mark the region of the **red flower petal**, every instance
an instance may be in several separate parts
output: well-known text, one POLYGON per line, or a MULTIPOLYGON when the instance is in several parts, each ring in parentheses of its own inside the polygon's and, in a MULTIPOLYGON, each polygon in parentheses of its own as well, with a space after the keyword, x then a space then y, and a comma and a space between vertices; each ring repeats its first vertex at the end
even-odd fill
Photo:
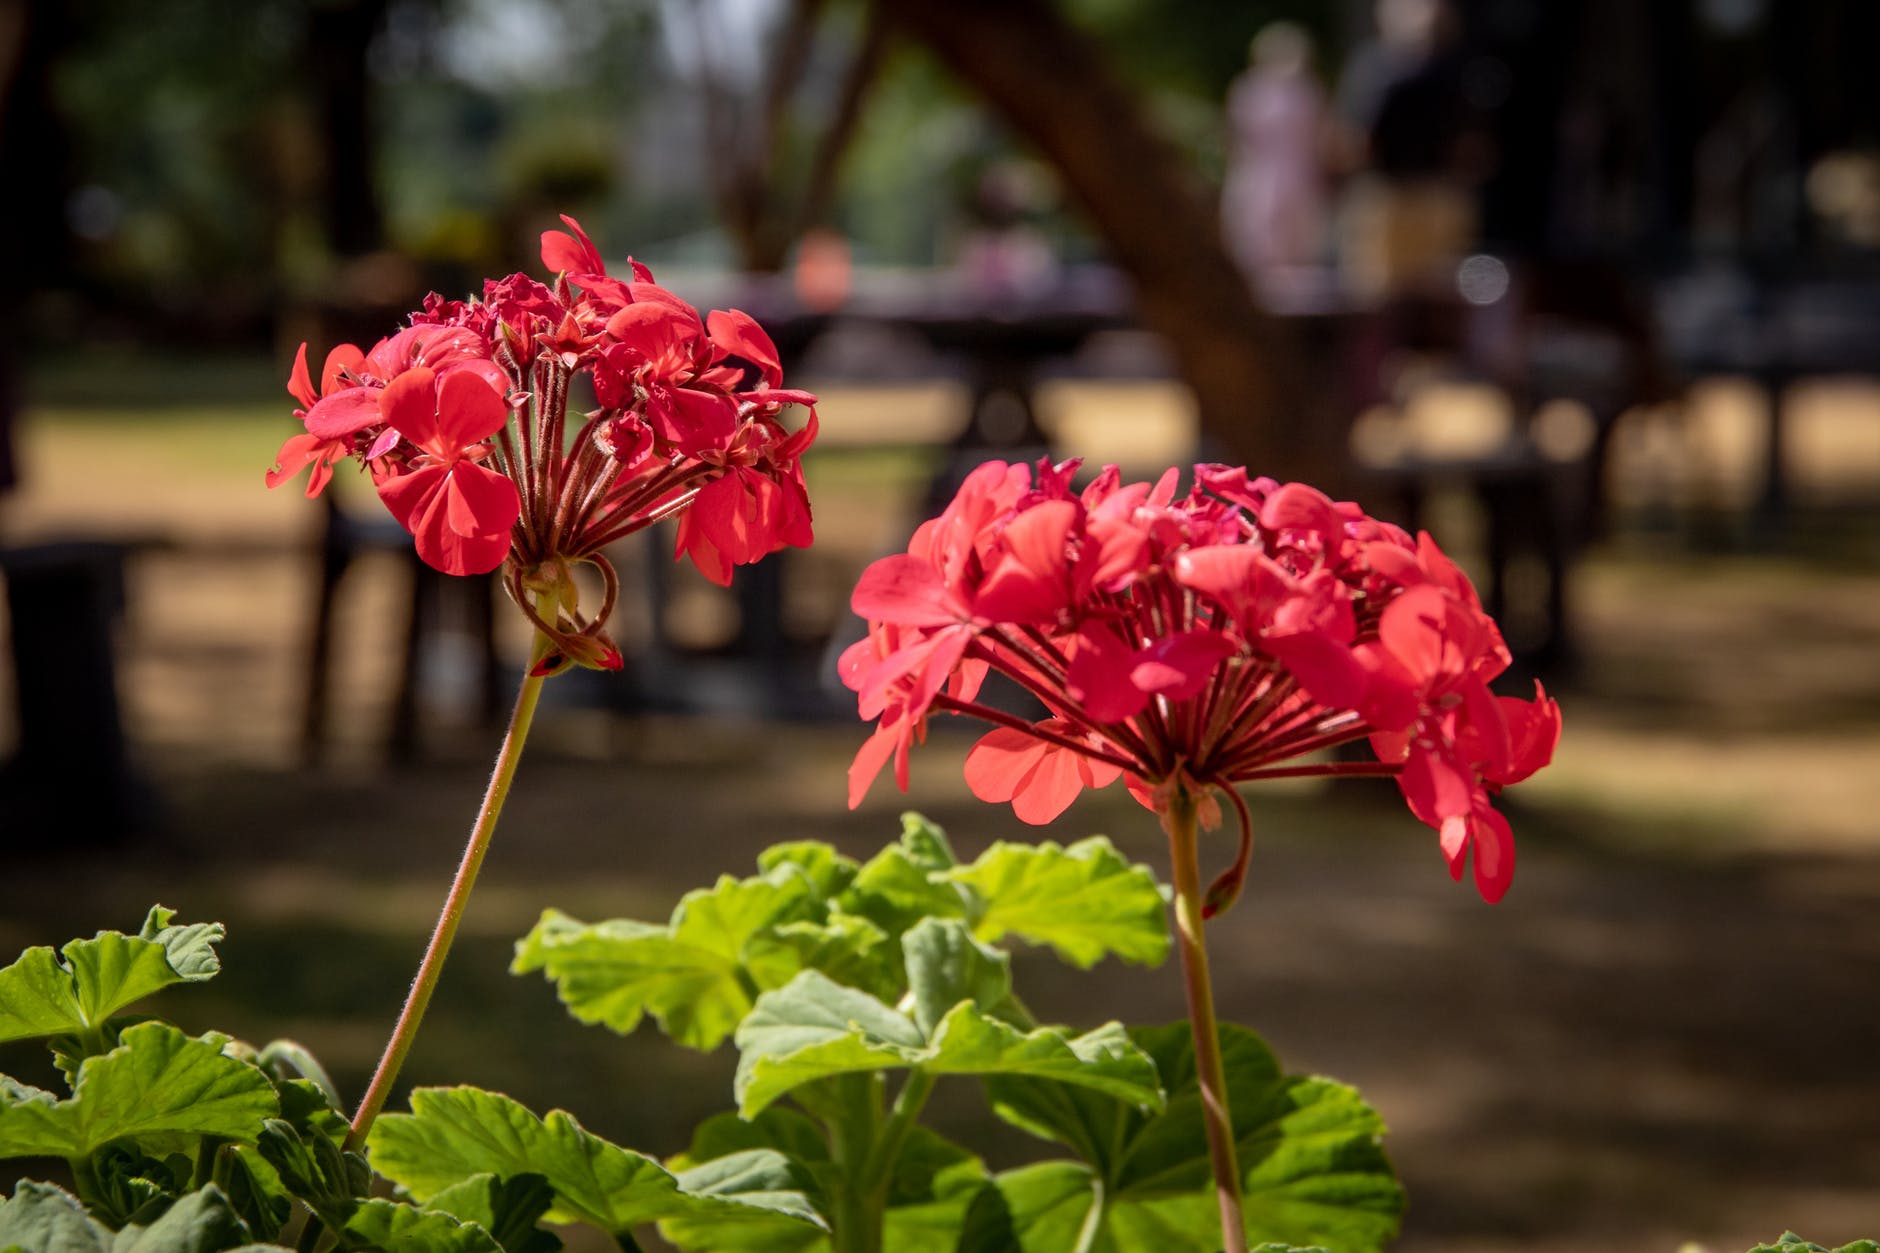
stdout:
POLYGON ((610 318, 606 326, 606 333, 645 360, 655 363, 664 376, 677 367, 690 367, 692 346, 703 336, 703 331, 689 306, 682 306, 673 301, 644 300, 624 306, 610 318))
POLYGON ((1443 753, 1414 745, 1399 776, 1400 788, 1413 813, 1427 825, 1437 828, 1452 817, 1470 813, 1481 790, 1480 781, 1443 753))
POLYGON ((436 375, 430 369, 419 366, 401 373, 379 394, 379 411, 384 421, 420 448, 444 456, 453 455, 457 449, 446 449, 440 435, 437 410, 436 375))
MULTIPOLYGON (((265 473, 266 485, 271 489, 290 479, 319 456, 328 442, 310 434, 303 433, 289 438, 278 451, 274 468, 265 473)), ((316 495, 317 491, 310 486, 308 496, 316 495)))
POLYGON ((304 408, 311 409, 317 403, 318 395, 314 390, 309 374, 307 363, 306 343, 302 342, 298 349, 286 388, 291 396, 298 400, 304 408))
POLYGON ((514 484, 504 476, 472 462, 460 461, 452 466, 444 485, 446 499, 445 522, 459 536, 473 538, 501 534, 506 536, 520 515, 520 499, 514 484))
POLYGON ((381 421, 380 389, 356 385, 321 398, 307 413, 305 421, 308 432, 323 439, 332 439, 347 436, 381 421))
POLYGON ((773 481, 753 471, 737 469, 703 488, 693 502, 690 515, 712 544, 735 564, 749 564, 776 548, 771 527, 782 505, 782 489, 773 481))
POLYGON ((783 374, 778 352, 771 338, 754 319, 741 311, 735 310, 712 311, 705 320, 709 335, 721 354, 734 355, 758 367, 764 382, 774 388, 781 383, 783 374))
POLYGON ((508 407, 499 391, 494 390, 473 370, 457 369, 445 373, 437 381, 437 422, 438 436, 444 446, 456 451, 489 438, 501 429, 508 416, 508 407))
POLYGON ((864 709, 883 709, 897 689, 909 716, 920 717, 926 713, 935 695, 946 686, 972 638, 969 628, 955 626, 915 640, 885 659, 871 676, 858 695, 858 706, 864 709))
POLYGON ((1029 825, 1045 825, 1056 819, 1069 807, 1084 788, 1084 760, 1080 754, 1059 746, 1047 745, 1028 780, 1012 801, 1014 815, 1029 825))
POLYGON ((1278 488, 1265 502, 1260 511, 1260 524, 1270 530, 1305 530, 1317 533, 1330 542, 1336 539, 1340 528, 1332 500, 1316 489, 1302 483, 1288 483, 1278 488))
POLYGON ((730 444, 738 428, 737 404, 727 395, 682 387, 655 387, 654 403, 649 405, 647 416, 657 432, 681 453, 694 456, 707 451, 721 450, 730 444))
POLYGON ((1551 762, 1557 747, 1562 725, 1558 706, 1536 682, 1536 699, 1531 702, 1511 697, 1498 698, 1509 728, 1512 747, 1508 766, 1504 774, 1491 780, 1497 784, 1506 785, 1520 782, 1551 762))
POLYGON ((356 377, 363 368, 365 355, 354 344, 341 344, 332 349, 326 357, 321 374, 321 395, 332 394, 343 387, 342 375, 349 372, 356 377))
POLYGON ((1286 666, 1313 700, 1333 710, 1355 707, 1365 695, 1368 684, 1366 673, 1348 646, 1329 636, 1314 631, 1289 635, 1271 635, 1261 641, 1263 647, 1286 666))
POLYGON ((1139 660, 1138 654, 1115 635, 1101 627, 1091 626, 1078 633, 1072 640, 1072 655, 1065 682, 1066 691, 1096 722, 1117 722, 1134 715, 1148 703, 1148 694, 1134 684, 1132 674, 1139 660))
POLYGON ((918 627, 944 626, 960 621, 966 616, 964 608, 943 582, 939 572, 928 562, 907 554, 895 554, 872 563, 863 573, 851 597, 851 607, 856 614, 871 621, 918 627))
POLYGON ((903 735, 898 726, 882 726, 877 729, 858 751, 848 771, 849 790, 848 803, 850 809, 857 808, 885 763, 894 752, 903 735))
POLYGON ((816 438, 819 430, 819 419, 814 407, 818 398, 806 392, 795 393, 787 392, 781 394, 794 398, 791 402, 803 405, 808 409, 808 416, 804 426, 779 444, 774 455, 778 461, 795 461, 806 451, 816 438))
POLYGON ((1484 804, 1476 811, 1472 825, 1472 843, 1474 858, 1474 877, 1478 891, 1485 901, 1492 904, 1502 899, 1511 883, 1515 865, 1515 850, 1511 830, 1505 818, 1491 807, 1484 804))
POLYGON ((675 560, 688 557, 703 576, 718 586, 727 588, 730 584, 734 567, 732 562, 714 546, 694 520, 691 511, 687 511, 680 516, 675 547, 675 560))
POLYGON ((1431 586, 1409 588, 1389 603, 1380 618, 1379 636, 1382 643, 1416 682, 1426 683, 1445 672, 1445 645, 1449 642, 1448 623, 1448 602, 1441 592, 1431 586))
POLYGON ((980 739, 966 757, 964 773, 968 786, 978 798, 992 802, 1011 801, 1016 816, 1031 825, 1045 825, 1062 814, 1086 785, 1085 759, 1076 752, 1012 728, 999 727, 980 739))
POLYGON ((1066 544, 1079 516, 1079 507, 1068 501, 1046 501, 1017 515, 998 534, 1003 553, 973 596, 974 613, 998 622, 1046 625, 1053 623, 1072 605, 1072 588, 1066 544))
POLYGON ((1439 828, 1439 845, 1448 864, 1452 879, 1460 881, 1465 866, 1471 835, 1468 815, 1454 815, 1443 820, 1439 828))
POLYGON ((430 494, 412 529, 417 553, 426 563, 443 572, 462 576, 486 574, 498 568, 507 557, 511 542, 508 530, 493 534, 466 536, 456 531, 448 523, 447 490, 430 494))
POLYGON ((511 540, 508 534, 478 537, 463 537, 443 528, 441 532, 419 532, 414 537, 419 556, 433 567, 445 573, 460 576, 473 576, 491 573, 501 567, 510 552, 511 540))
POLYGON ((447 467, 433 464, 379 481, 377 485, 378 494, 395 519, 407 530, 416 533, 418 520, 437 493, 449 471, 447 467))
POLYGON ((1010 801, 1030 775, 1047 743, 1015 728, 998 727, 984 735, 969 751, 964 766, 964 780, 977 798, 994 803, 1010 801))
POLYGON ((502 369, 493 362, 479 357, 474 359, 459 361, 436 369, 440 377, 448 377, 460 373, 466 373, 480 379, 507 404, 509 381, 502 369))
POLYGON ((604 265, 596 248, 574 218, 561 214, 561 219, 572 231, 573 235, 558 231, 545 231, 541 237, 541 257, 544 267, 551 273, 588 274, 604 274, 604 265))
POLYGON ((1408 728, 1418 717, 1420 706, 1420 685, 1394 656, 1380 644, 1370 642, 1358 645, 1352 655, 1366 673, 1365 689, 1355 705, 1367 723, 1381 731, 1398 732, 1408 728))
POLYGON ((1158 641, 1143 653, 1144 658, 1130 673, 1134 685, 1142 691, 1165 696, 1175 700, 1188 700, 1199 694, 1220 662, 1238 652, 1238 646, 1219 631, 1197 629, 1158 641))

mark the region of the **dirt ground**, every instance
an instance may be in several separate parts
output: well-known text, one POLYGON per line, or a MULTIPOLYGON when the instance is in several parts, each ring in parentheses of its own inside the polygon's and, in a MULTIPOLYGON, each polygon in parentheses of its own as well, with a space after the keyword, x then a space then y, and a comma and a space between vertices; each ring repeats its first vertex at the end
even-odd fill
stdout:
MULTIPOLYGON (((1356 1083, 1390 1123, 1389 1147, 1411 1195, 1403 1253, 1741 1250, 1790 1226, 1830 1246, 1880 1230, 1880 564, 1704 557, 1630 541, 1595 554, 1575 579, 1580 665, 1560 694, 1568 726, 1557 765, 1507 798, 1521 852, 1515 889, 1495 908, 1447 878, 1432 835, 1409 818, 1388 783, 1277 790, 1254 798, 1261 841, 1247 898, 1212 931, 1225 1017, 1263 1031, 1290 1065, 1356 1083)), ((223 977, 161 1004, 185 1025, 304 1040, 356 1093, 388 1029, 478 798, 494 734, 469 722, 445 648, 429 676, 427 753, 410 769, 384 760, 381 733, 402 624, 402 567, 378 558, 357 570, 343 610, 334 749, 326 765, 301 767, 295 741, 310 566, 306 502, 261 491, 259 469, 280 427, 220 440, 208 464, 167 449, 138 454, 104 427, 32 430, 40 479, 5 519, 14 536, 83 524, 159 532, 169 543, 134 559, 119 678, 140 767, 157 794, 157 831, 109 844, 82 830, 46 829, 37 855, 0 876, 0 952, 138 921, 153 900, 229 925, 223 977)), ((891 837, 904 806, 934 815, 968 855, 993 839, 1109 833, 1135 856, 1160 864, 1154 823, 1119 794, 1091 797, 1041 834, 966 796, 958 780, 966 737, 940 734, 917 759, 909 796, 880 785, 857 813, 843 810, 843 771, 863 732, 846 721, 776 723, 609 711, 587 694, 554 689, 408 1078, 502 1087, 537 1108, 566 1106, 597 1131, 653 1152, 678 1150, 689 1121, 727 1106, 732 1056, 679 1053, 648 1031, 624 1040, 566 1019, 546 986, 505 974, 510 943, 550 904, 580 916, 662 917, 682 890, 748 867, 775 840, 818 836, 861 856, 891 837)), ((801 566, 810 625, 836 612, 844 579, 906 519, 906 466, 835 460, 824 470, 818 529, 832 542, 801 566)), ((1173 970, 1072 972, 1027 956, 1018 983, 1039 1013, 1091 1025, 1113 1015, 1169 1021, 1183 1012, 1173 970)), ((953 1131, 984 1144, 990 1118, 962 1089, 941 1105, 953 1131)), ((33 1079, 37 1058, 0 1049, 0 1068, 33 1079)), ((1023 1147, 999 1135, 999 1163, 1023 1147)))

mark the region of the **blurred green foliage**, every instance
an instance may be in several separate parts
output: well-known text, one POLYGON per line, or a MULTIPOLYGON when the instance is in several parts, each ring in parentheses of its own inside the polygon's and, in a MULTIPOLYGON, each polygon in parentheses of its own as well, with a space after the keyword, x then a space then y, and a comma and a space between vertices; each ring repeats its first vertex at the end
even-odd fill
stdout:
MULTIPOLYGON (((347 14, 376 32, 363 50, 370 161, 384 243, 419 261, 422 277, 446 289, 473 275, 527 263, 535 234, 556 211, 577 212, 599 236, 658 260, 729 263, 734 253, 716 222, 711 171, 726 159, 709 133, 702 102, 707 78, 732 96, 748 128, 758 106, 787 4, 589 0, 165 0, 159 22, 140 0, 76 0, 61 11, 53 98, 71 143, 65 188, 48 178, 41 191, 65 196, 81 272, 71 283, 95 305, 118 305, 132 329, 161 314, 232 333, 267 324, 275 308, 333 281, 335 258, 322 199, 345 144, 324 128, 321 91, 333 88, 315 28, 347 14)), ((946 260, 964 226, 964 208, 986 166, 1026 155, 977 101, 918 47, 892 43, 851 144, 830 216, 865 262, 926 265, 946 260)), ((1114 65, 1205 174, 1219 170, 1223 141, 1219 104, 1257 30, 1278 17, 1300 22, 1321 38, 1321 67, 1334 66, 1340 9, 1322 0, 1188 0, 1177 9, 1151 0, 1060 0, 1065 18, 1112 49, 1114 65)), ((794 106, 780 125, 773 174, 782 213, 795 198, 868 15, 865 0, 824 3, 794 106)), ((1069 256, 1094 251, 1067 209, 1045 202, 1038 223, 1069 256)))

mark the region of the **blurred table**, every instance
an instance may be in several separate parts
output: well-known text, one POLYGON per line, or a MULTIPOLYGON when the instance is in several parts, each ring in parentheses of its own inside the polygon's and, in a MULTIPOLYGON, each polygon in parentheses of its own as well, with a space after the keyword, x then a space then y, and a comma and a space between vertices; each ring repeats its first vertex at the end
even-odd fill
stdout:
POLYGON ((132 766, 118 692, 116 630, 126 607, 125 563, 131 555, 154 542, 86 539, 0 549, 0 575, 4 576, 9 617, 18 742, 16 753, 0 770, 0 852, 112 842, 155 825, 154 794, 132 766))
POLYGON ((1799 269, 1759 272, 1735 267, 1717 267, 1679 276, 1661 285, 1658 314, 1668 354, 1686 382, 1722 375, 1748 377, 1767 396, 1768 414, 1762 485, 1756 508, 1756 535, 1781 535, 1791 503, 1786 454, 1785 392, 1801 378, 1835 375, 1857 375, 1880 378, 1880 274, 1805 272, 1799 269))

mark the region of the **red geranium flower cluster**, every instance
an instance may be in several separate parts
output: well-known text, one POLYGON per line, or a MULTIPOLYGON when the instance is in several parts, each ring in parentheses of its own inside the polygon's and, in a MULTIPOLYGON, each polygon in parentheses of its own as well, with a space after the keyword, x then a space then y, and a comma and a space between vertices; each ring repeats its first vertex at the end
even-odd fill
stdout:
POLYGON ((617 668, 621 658, 602 630, 618 588, 603 547, 666 518, 679 517, 677 550, 717 584, 728 584, 733 567, 812 540, 811 517, 799 460, 817 433, 813 394, 784 388, 776 347, 755 320, 736 310, 701 317, 693 307, 655 282, 645 265, 630 261, 630 278, 609 276, 594 244, 571 218, 568 230, 543 233, 542 259, 553 285, 518 274, 486 283, 482 299, 460 303, 432 295, 404 328, 365 351, 344 344, 328 354, 316 392, 302 344, 288 386, 307 431, 286 441, 267 480, 271 488, 311 465, 307 495, 319 494, 340 458, 355 457, 368 466, 383 504, 414 537, 419 557, 446 574, 479 575, 503 568, 505 587, 558 650, 543 662, 617 668), (607 592, 597 613, 581 613, 571 570, 584 562, 598 569, 607 592), (567 410, 570 380, 587 374, 599 405, 570 434, 567 410), (780 417, 791 404, 807 408, 807 422, 793 433, 780 417))
POLYGON ((1154 483, 1123 484, 1112 466, 1079 493, 1070 484, 1076 463, 1030 467, 993 462, 976 469, 943 514, 918 529, 907 552, 874 562, 857 585, 851 605, 870 625, 869 636, 844 653, 842 671, 864 718, 880 722, 850 770, 852 808, 890 757, 905 789, 908 751, 933 711, 972 715, 999 724, 969 752, 965 779, 980 799, 1011 802, 1021 820, 1043 824, 1060 814, 1082 789, 1123 779, 1143 803, 1163 813, 1176 789, 1186 790, 1217 823, 1211 790, 1224 792, 1241 815, 1242 856, 1209 893, 1210 913, 1232 902, 1244 873, 1251 826, 1233 784, 1303 774, 1394 774, 1415 816, 1437 830, 1453 876, 1459 879, 1473 849, 1475 882, 1486 900, 1499 900, 1513 876, 1514 851, 1508 825, 1489 797, 1549 762, 1561 728, 1558 708, 1537 686, 1533 701, 1491 695, 1488 686, 1511 658, 1468 580, 1425 534, 1415 537, 1300 483, 1283 485, 1223 466, 1197 466, 1192 490, 1178 497, 1176 470, 1154 483), (979 687, 992 669, 1013 678, 1044 703, 1049 715, 1033 723, 977 702, 979 687), (1286 763, 1365 736, 1380 759, 1376 765, 1286 763))

